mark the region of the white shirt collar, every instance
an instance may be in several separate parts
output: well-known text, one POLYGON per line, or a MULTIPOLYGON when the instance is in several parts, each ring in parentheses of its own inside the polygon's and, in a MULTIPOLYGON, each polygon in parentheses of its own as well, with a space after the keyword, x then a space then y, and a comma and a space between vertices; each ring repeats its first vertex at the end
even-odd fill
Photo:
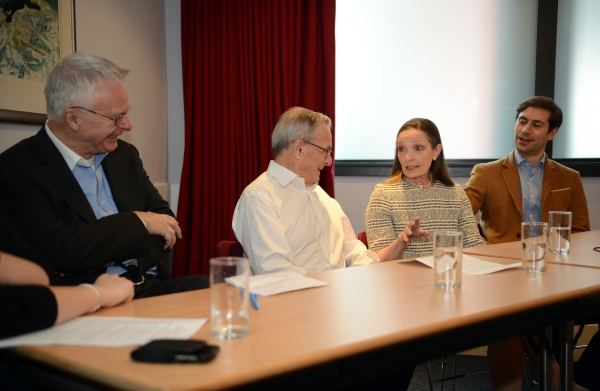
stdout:
POLYGON ((46 121, 45 128, 47 134, 51 140, 57 148, 65 160, 69 168, 72 172, 74 168, 80 160, 87 162, 86 166, 92 167, 96 159, 96 156, 94 156, 90 159, 86 160, 80 156, 68 147, 55 136, 48 126, 48 121, 46 121))
POLYGON ((293 182, 297 184, 301 184, 303 188, 308 190, 312 190, 318 185, 314 184, 307 188, 304 179, 299 177, 299 176, 290 170, 277 163, 273 160, 271 160, 267 170, 267 174, 272 176, 280 183, 282 187, 286 187, 288 185, 293 182))

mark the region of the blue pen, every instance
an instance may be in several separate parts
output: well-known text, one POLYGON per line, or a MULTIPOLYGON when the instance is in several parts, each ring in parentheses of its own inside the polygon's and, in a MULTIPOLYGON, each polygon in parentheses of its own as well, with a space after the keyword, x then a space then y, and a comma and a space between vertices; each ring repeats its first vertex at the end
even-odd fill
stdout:
POLYGON ((250 299, 252 304, 254 308, 258 310, 260 306, 259 305, 258 299, 256 294, 251 292, 250 295, 250 299))

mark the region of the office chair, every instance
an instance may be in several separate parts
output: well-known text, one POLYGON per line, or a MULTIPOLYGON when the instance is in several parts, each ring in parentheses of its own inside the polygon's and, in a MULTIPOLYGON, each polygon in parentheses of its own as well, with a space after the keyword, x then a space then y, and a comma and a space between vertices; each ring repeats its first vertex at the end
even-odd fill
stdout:
POLYGON ((444 382, 452 380, 452 389, 455 390, 455 383, 456 379, 458 379, 470 376, 485 373, 489 371, 487 369, 476 371, 466 373, 457 375, 456 372, 456 353, 452 353, 450 356, 452 360, 453 371, 452 376, 445 377, 445 373, 446 367, 448 363, 448 356, 444 356, 442 359, 441 370, 441 374, 439 379, 435 380, 432 379, 431 366, 429 360, 427 363, 428 378, 429 384, 429 389, 433 391, 433 385, 441 382, 441 390, 444 390, 444 382))
POLYGON ((237 241, 222 240, 218 242, 216 249, 216 256, 219 257, 229 256, 240 257, 244 256, 243 248, 241 244, 237 241))
POLYGON ((360 231, 357 236, 360 241, 368 248, 368 243, 367 236, 365 231, 360 231))

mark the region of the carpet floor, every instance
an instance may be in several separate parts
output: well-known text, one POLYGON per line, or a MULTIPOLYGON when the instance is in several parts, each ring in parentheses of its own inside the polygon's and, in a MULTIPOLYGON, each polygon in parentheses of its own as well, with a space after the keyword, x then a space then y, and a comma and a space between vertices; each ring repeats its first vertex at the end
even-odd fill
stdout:
MULTIPOLYGON (((487 371, 483 373, 469 376, 455 380, 454 388, 451 380, 443 383, 443 389, 441 383, 434 384, 433 389, 437 391, 444 390, 471 391, 493 391, 493 387, 491 379, 487 371)), ((487 360, 485 356, 465 355, 457 355, 456 364, 457 362, 456 374, 468 373, 483 370, 487 370, 487 360)), ((427 362, 417 366, 410 384, 408 391, 429 391, 429 386, 427 368, 427 362)), ((433 380, 439 379, 441 374, 441 366, 442 360, 438 359, 430 362, 433 380)), ((452 376, 452 363, 450 358, 445 370, 445 377, 452 376)), ((524 379, 523 382, 523 390, 529 390, 524 379)), ((531 391, 537 391, 539 388, 532 384, 531 391)))

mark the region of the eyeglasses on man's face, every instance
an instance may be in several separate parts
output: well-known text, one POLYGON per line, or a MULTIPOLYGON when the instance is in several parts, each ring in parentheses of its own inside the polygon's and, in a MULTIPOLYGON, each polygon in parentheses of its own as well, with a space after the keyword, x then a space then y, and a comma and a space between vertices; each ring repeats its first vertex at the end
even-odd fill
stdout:
POLYGON ((333 149, 326 149, 322 147, 305 140, 301 140, 304 141, 306 143, 311 145, 320 149, 326 153, 326 157, 330 157, 333 149))
POLYGON ((99 113, 81 106, 74 106, 70 108, 84 110, 88 112, 92 113, 110 120, 114 122, 115 127, 119 125, 119 124, 127 114, 128 113, 124 113, 119 115, 115 117, 110 117, 99 113))

